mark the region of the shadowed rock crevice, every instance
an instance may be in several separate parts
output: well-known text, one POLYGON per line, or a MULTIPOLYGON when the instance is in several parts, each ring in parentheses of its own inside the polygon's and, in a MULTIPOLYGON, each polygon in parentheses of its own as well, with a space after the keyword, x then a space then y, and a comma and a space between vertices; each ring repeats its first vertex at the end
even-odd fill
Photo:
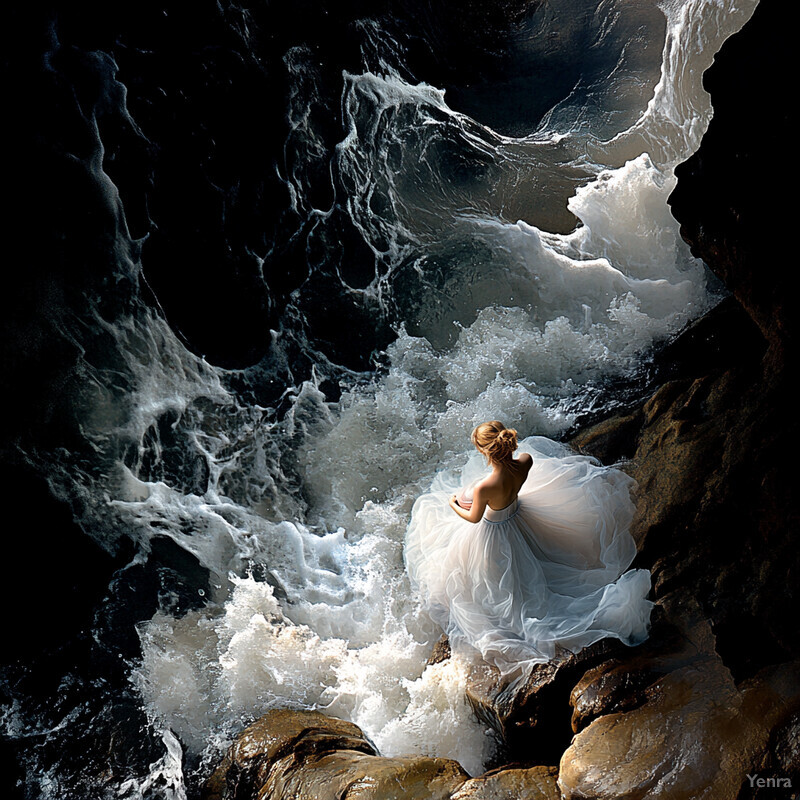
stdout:
POLYGON ((467 679, 466 696, 477 718, 491 726, 501 738, 505 746, 498 757, 508 762, 520 762, 527 765, 556 763, 571 740, 569 697, 573 686, 585 671, 618 653, 623 657, 625 646, 616 640, 606 639, 585 648, 576 655, 562 649, 552 661, 534 667, 530 676, 521 686, 509 690, 508 681, 501 680, 499 672, 495 667, 479 662, 472 667, 467 679))

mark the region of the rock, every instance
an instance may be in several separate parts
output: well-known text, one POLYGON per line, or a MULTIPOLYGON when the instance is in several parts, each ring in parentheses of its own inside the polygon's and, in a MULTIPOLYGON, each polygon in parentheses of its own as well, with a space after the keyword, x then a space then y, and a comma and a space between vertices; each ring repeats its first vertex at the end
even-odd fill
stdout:
POLYGON ((800 712, 797 712, 783 725, 776 731, 772 745, 771 752, 774 756, 774 761, 779 769, 785 774, 791 773, 794 778, 793 782, 794 786, 800 786, 800 712))
MULTIPOLYGON (((664 385, 648 400, 643 409, 643 426, 640 432, 632 472, 638 483, 637 516, 631 531, 640 549, 647 549, 664 529, 671 537, 680 537, 683 530, 693 529, 693 517, 708 488, 708 477, 720 472, 720 453, 725 449, 726 437, 736 412, 726 403, 734 396, 741 398, 747 394, 743 377, 731 372, 722 375, 672 381, 664 385)), ((661 549, 659 539, 655 544, 661 549)))
POLYGON ((593 456, 607 464, 615 463, 634 454, 639 433, 643 423, 643 414, 641 408, 637 408, 628 413, 618 414, 608 418, 580 432, 570 441, 570 445, 580 452, 593 456))
POLYGON ((755 763, 743 782, 736 800, 773 800, 777 797, 790 796, 780 792, 775 793, 777 789, 797 788, 800 784, 800 712, 796 712, 789 719, 774 730, 769 747, 759 762, 755 763))
POLYGON ((454 760, 416 757, 402 758, 384 758, 346 750, 338 750, 332 753, 300 760, 293 754, 281 759, 273 765, 265 782, 259 790, 258 800, 449 800, 453 791, 463 784, 467 775, 454 760))
POLYGON ((556 767, 544 766, 536 766, 531 768, 505 768, 491 771, 481 776, 468 780, 451 796, 450 800, 561 800, 561 794, 557 784, 558 771, 556 767))
MULTIPOLYGON (((720 653, 739 681, 767 664, 800 657, 800 635, 788 621, 800 614, 800 599, 789 576, 800 567, 800 526, 786 441, 797 435, 797 418, 787 404, 793 390, 773 373, 775 360, 762 361, 763 348, 754 346, 743 351, 741 362, 732 365, 727 358, 712 363, 703 374, 697 362, 657 389, 640 408, 607 419, 579 433, 570 443, 609 464, 623 455, 629 459, 620 466, 638 482, 637 513, 631 530, 639 551, 634 566, 652 570, 654 600, 680 588, 695 595, 715 627, 720 653)), ((740 312, 728 311, 724 327, 729 328, 740 312)), ((696 330, 686 334, 691 338, 701 337, 696 330)))
POLYGON ((272 763, 281 758, 289 751, 300 745, 304 752, 324 752, 337 749, 359 750, 371 754, 377 754, 375 748, 366 739, 357 725, 312 711, 272 710, 243 731, 231 747, 220 765, 206 782, 203 794, 204 800, 242 800, 255 795, 255 786, 263 782, 272 763))
POLYGON ((243 731, 204 786, 202 800, 356 800, 446 800, 469 777, 457 762, 447 759, 419 757, 397 758, 381 758, 357 725, 316 712, 284 710, 272 710, 243 731))
POLYGON ((638 483, 637 514, 631 530, 639 550, 637 565, 652 568, 655 598, 680 588, 695 595, 715 627, 720 654, 739 679, 754 673, 764 665, 800 656, 800 639, 794 626, 787 624, 800 610, 800 600, 788 576, 800 566, 798 543, 800 528, 791 472, 783 456, 786 438, 798 427, 790 412, 780 411, 787 388, 774 390, 758 364, 743 364, 737 369, 671 382, 662 387, 643 407, 644 422, 629 471, 638 483))
POLYGON ((647 689, 658 680, 674 670, 703 658, 716 655, 714 648, 715 641, 709 624, 692 598, 671 596, 659 602, 654 609, 652 617, 653 621, 650 637, 630 657, 612 658, 588 670, 572 689, 569 702, 573 709, 571 724, 573 732, 578 732, 602 715, 632 710, 648 700, 647 689))
POLYGON ((628 800, 667 798, 671 800, 694 800, 699 797, 723 800, 734 798, 768 743, 772 729, 800 707, 800 662, 792 662, 767 668, 738 688, 721 659, 709 657, 676 669, 648 688, 649 701, 633 711, 602 716, 577 735, 561 759, 558 785, 567 800, 582 798, 628 800))
POLYGON ((745 362, 755 363, 763 357, 767 344, 759 329, 735 297, 729 295, 701 317, 689 323, 683 331, 654 355, 653 370, 660 383, 680 378, 699 377, 707 374, 712 370, 724 371, 738 366, 745 362))
POLYGON ((792 623, 800 611, 800 599, 790 576, 797 572, 800 534, 794 472, 788 444, 798 439, 798 417, 792 401, 799 321, 794 309, 800 272, 783 269, 784 243, 771 233, 785 193, 781 166, 767 167, 766 162, 793 133, 793 122, 783 99, 782 76, 790 73, 794 50, 779 2, 762 0, 743 29, 727 40, 703 78, 715 112, 698 151, 675 171, 679 181, 668 202, 693 253, 709 265, 753 321, 740 324, 734 314, 725 322, 730 338, 755 323, 768 347, 763 357, 757 346, 743 346, 702 373, 697 367, 659 390, 645 408, 645 423, 639 435, 631 473, 639 482, 639 513, 634 534, 642 550, 639 561, 653 568, 656 597, 679 587, 694 592, 714 626, 720 655, 739 681, 769 664, 800 657, 800 638, 792 623), (764 123, 763 110, 770 109, 769 124, 764 123))
MULTIPOLYGON (((658 600, 651 637, 631 653, 618 654, 587 669, 571 692, 573 730, 578 732, 561 758, 558 785, 566 798, 670 798, 735 798, 748 774, 777 777, 791 775, 788 766, 796 749, 796 722, 800 704, 800 660, 769 666, 738 685, 717 652, 717 639, 700 603, 682 588, 658 600)), ((552 718, 546 728, 553 730, 552 718)))
POLYGON ((429 666, 443 662, 451 657, 451 650, 449 640, 446 634, 443 634, 434 646, 433 650, 426 663, 429 666))
POLYGON ((483 662, 477 662, 471 668, 467 678, 466 697, 477 717, 495 729, 508 747, 510 758, 529 763, 535 759, 540 762, 558 758, 568 744, 571 736, 568 701, 571 689, 581 675, 593 666, 632 649, 615 639, 604 639, 576 653, 561 649, 552 661, 536 665, 527 679, 518 685, 511 685, 508 679, 501 679, 498 669, 483 662))
POLYGON ((681 223, 681 234, 691 244, 693 254, 703 259, 745 308, 772 347, 779 350, 790 344, 796 347, 797 317, 794 307, 798 286, 798 271, 782 268, 786 244, 773 233, 783 225, 784 179, 782 166, 775 156, 793 136, 794 128, 785 99, 784 76, 792 74, 794 58, 793 32, 786 26, 783 7, 775 0, 762 0, 744 29, 727 40, 704 75, 704 87, 710 93, 714 114, 697 152, 676 169, 678 183, 669 200, 674 217, 681 223))

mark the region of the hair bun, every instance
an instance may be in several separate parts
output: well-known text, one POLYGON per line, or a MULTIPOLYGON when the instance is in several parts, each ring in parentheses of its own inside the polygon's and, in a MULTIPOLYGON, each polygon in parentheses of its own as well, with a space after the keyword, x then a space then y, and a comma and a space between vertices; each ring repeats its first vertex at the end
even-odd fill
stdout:
POLYGON ((477 448, 482 452, 492 461, 502 461, 510 459, 517 448, 517 431, 511 428, 507 428, 498 420, 482 423, 472 432, 472 439, 477 448))

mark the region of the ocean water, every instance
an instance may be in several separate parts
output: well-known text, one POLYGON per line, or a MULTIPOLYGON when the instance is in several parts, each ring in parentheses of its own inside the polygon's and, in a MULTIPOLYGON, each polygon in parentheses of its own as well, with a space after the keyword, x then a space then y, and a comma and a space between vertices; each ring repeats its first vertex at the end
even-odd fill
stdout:
MULTIPOLYGON (((634 380, 652 352, 717 300, 704 265, 690 255, 665 202, 675 183, 673 168, 696 149, 712 111, 700 79, 723 41, 747 21, 755 1, 687 0, 589 3, 575 0, 558 8, 548 3, 520 14, 506 44, 523 77, 505 83, 501 98, 490 82, 450 93, 409 73, 407 43, 387 16, 354 20, 362 68, 330 75, 311 49, 294 43, 284 53, 290 132, 278 172, 308 258, 308 276, 287 301, 263 361, 244 370, 225 370, 190 352, 159 310, 141 299, 110 323, 88 298, 82 326, 102 348, 85 348, 83 391, 75 406, 90 453, 33 448, 27 456, 58 496, 69 500, 85 533, 111 553, 131 551, 130 563, 116 573, 91 635, 113 657, 119 625, 135 627, 136 647, 119 647, 128 682, 86 711, 80 700, 60 706, 57 721, 36 700, 19 697, 2 712, 7 737, 30 740, 27 793, 33 797, 191 798, 237 732, 271 707, 314 708, 357 722, 384 755, 421 754, 455 758, 472 774, 481 773, 499 743, 472 715, 463 694, 467 665, 457 658, 426 668, 426 660, 439 634, 409 587, 403 564, 403 539, 412 503, 443 472, 458 474, 468 460, 472 426, 486 419, 501 419, 524 435, 562 436, 584 412, 614 405, 616 386, 634 380), (362 370, 337 359, 355 323, 344 311, 320 328, 317 317, 327 292, 392 329, 391 343, 362 370), (63 761, 56 753, 65 736, 77 740, 102 717, 126 717, 122 707, 138 711, 105 734, 105 751, 63 761), (163 566, 157 611, 142 618, 135 613, 137 574, 157 557, 163 566), (342 134, 331 148, 321 130, 325 107, 340 119, 342 134), (334 87, 338 109, 324 106, 321 84, 334 87), (359 248, 339 247, 344 229, 359 248), (137 737, 151 742, 147 749, 129 746, 137 737)), ((68 681, 88 681, 77 666, 68 681)))

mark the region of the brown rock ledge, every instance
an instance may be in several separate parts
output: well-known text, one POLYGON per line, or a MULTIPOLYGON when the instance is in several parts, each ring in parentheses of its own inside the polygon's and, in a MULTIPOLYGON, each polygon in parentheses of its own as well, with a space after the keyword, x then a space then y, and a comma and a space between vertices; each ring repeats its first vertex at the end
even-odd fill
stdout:
POLYGON ((602 715, 578 734, 562 757, 558 784, 567 800, 661 800, 729 800, 736 797, 768 745, 772 730, 785 722, 800 709, 800 661, 767 667, 737 687, 720 658, 709 655, 673 670, 647 688, 647 703, 632 711, 602 715))
POLYGON ((562 795, 557 785, 558 770, 554 767, 538 766, 530 768, 507 768, 490 771, 483 775, 469 780, 451 796, 450 800, 561 800, 562 795))
POLYGON ((201 800, 447 800, 469 777, 457 762, 447 759, 418 757, 400 758, 382 758, 357 725, 316 712, 279 709, 269 712, 243 731, 204 786, 201 800))

